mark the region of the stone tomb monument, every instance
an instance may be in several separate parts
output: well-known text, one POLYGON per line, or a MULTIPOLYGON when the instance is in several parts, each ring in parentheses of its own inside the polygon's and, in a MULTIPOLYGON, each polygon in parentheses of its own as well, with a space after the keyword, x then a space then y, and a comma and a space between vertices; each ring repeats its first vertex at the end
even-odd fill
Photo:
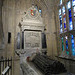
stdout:
MULTIPOLYGON (((22 19, 20 23, 19 22, 21 30, 21 35, 23 31, 24 33, 24 49, 20 50, 21 53, 25 52, 25 56, 30 56, 32 53, 41 52, 42 48, 42 39, 41 35, 44 31, 44 28, 45 24, 44 26, 43 21, 40 15, 40 14, 37 9, 33 6, 31 7, 27 10, 27 11, 25 15, 22 19)), ((22 35, 21 38, 22 40, 22 35)))

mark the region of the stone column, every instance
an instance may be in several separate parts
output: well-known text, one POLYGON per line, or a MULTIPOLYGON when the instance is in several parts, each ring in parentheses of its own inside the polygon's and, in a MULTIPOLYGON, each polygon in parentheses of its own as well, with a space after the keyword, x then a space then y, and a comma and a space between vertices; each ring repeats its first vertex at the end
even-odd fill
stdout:
POLYGON ((0 48, 3 46, 1 46, 3 39, 3 30, 2 19, 2 10, 3 0, 0 0, 0 48))

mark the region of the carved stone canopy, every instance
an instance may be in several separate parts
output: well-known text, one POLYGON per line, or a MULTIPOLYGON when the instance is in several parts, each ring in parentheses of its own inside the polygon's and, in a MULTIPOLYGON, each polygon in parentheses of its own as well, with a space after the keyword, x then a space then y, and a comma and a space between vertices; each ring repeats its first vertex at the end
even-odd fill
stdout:
POLYGON ((35 30, 39 30, 43 31, 44 30, 44 26, 45 26, 43 23, 43 21, 40 15, 40 14, 37 9, 33 6, 31 7, 27 10, 27 11, 25 16, 23 17, 21 22, 20 23, 23 31, 26 29, 35 30))

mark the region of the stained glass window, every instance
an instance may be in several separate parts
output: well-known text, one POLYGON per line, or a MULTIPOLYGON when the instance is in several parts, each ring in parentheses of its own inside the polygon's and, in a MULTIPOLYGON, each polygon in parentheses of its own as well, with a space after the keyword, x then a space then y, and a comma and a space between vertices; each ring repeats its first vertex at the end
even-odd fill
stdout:
POLYGON ((72 0, 72 4, 73 8, 74 18, 75 16, 75 0, 72 0))
MULTIPOLYGON (((66 53, 68 56, 70 53, 69 53, 69 43, 72 43, 70 44, 71 50, 72 52, 71 52, 73 56, 75 56, 75 37, 72 35, 71 36, 69 35, 71 38, 70 42, 69 42, 68 36, 66 35, 67 33, 64 33, 65 32, 67 31, 69 33, 71 34, 69 31, 67 31, 67 26, 68 26, 69 30, 73 30, 74 27, 73 26, 74 26, 73 24, 75 24, 73 22, 75 20, 75 0, 68 0, 67 5, 65 6, 65 3, 66 1, 65 0, 60 0, 60 4, 59 4, 59 22, 60 22, 60 32, 62 35, 64 34, 66 36, 59 39, 61 40, 62 51, 66 51, 66 53), (66 11, 66 7, 67 7, 67 11, 66 11), (64 4, 63 4, 63 1, 64 1, 64 4), (68 18, 66 16, 68 16, 68 18), (74 18, 73 17, 74 16, 74 18), (67 21, 69 21, 67 22, 67 21), (67 24, 68 23, 68 25, 67 24), (64 44, 66 44, 64 45, 64 44), (74 19, 74 20, 73 19, 74 19), (63 33, 63 34, 62 34, 63 33)), ((61 35, 60 35, 61 36, 61 35)))
POLYGON ((71 7, 71 2, 69 1, 67 5, 67 8, 70 9, 71 7))
POLYGON ((65 13, 65 7, 63 5, 62 12, 65 13))
POLYGON ((63 37, 61 38, 62 44, 62 51, 64 51, 64 42, 63 37))
POLYGON ((60 22, 60 32, 61 34, 63 30, 62 29, 62 16, 59 16, 60 22))
POLYGON ((61 9, 59 9, 59 14, 60 26, 60 33, 64 32, 63 31, 62 22, 62 18, 61 9))
POLYGON ((72 5, 75 6, 75 0, 72 0, 72 5))
POLYGON ((59 15, 61 15, 61 9, 59 9, 59 15))
POLYGON ((66 41, 65 44, 66 42, 66 54, 68 55, 69 54, 68 45, 68 37, 67 36, 65 37, 66 41))
POLYGON ((75 56, 75 50, 74 41, 74 37, 75 36, 71 35, 71 45, 72 51, 72 55, 75 56))
POLYGON ((69 30, 72 30, 73 28, 72 18, 71 7, 71 2, 69 1, 67 5, 68 9, 69 21, 69 30))
POLYGON ((64 27, 64 32, 67 31, 66 26, 66 16, 65 7, 63 5, 62 11, 63 15, 63 19, 64 27))
POLYGON ((62 4, 62 0, 60 0, 60 6, 62 4))
POLYGON ((75 5, 73 8, 74 14, 74 18, 75 16, 75 5))

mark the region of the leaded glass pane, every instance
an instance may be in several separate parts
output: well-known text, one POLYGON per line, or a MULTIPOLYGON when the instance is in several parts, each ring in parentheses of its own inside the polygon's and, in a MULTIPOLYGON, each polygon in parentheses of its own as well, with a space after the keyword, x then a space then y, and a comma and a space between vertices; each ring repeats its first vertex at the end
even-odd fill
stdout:
POLYGON ((72 30, 73 29, 72 18, 71 9, 68 9, 69 21, 69 30, 72 30))
POLYGON ((62 27, 62 16, 59 16, 60 22, 60 33, 62 33, 63 32, 62 27))
POLYGON ((73 57, 75 54, 75 50, 74 41, 74 37, 75 36, 71 35, 71 41, 72 53, 73 57))
POLYGON ((73 8, 74 16, 75 18, 75 5, 73 8))
POLYGON ((61 27, 60 29, 60 33, 64 32, 63 31, 61 27))
POLYGON ((63 19, 64 27, 64 31, 68 31, 66 29, 66 18, 65 7, 63 5, 62 11, 63 15, 63 19))
POLYGON ((64 22, 63 20, 64 24, 64 31, 68 31, 66 29, 66 17, 63 17, 64 22))
POLYGON ((59 15, 61 15, 61 9, 59 9, 59 15))
POLYGON ((73 28, 72 22, 72 18, 69 18, 69 29, 72 30, 73 28))
POLYGON ((65 13, 65 7, 63 5, 62 12, 65 13))
POLYGON ((62 4, 62 0, 60 0, 60 6, 62 4))
POLYGON ((71 13, 71 9, 69 9, 69 17, 72 17, 71 13))
POLYGON ((69 54, 68 45, 68 37, 66 35, 65 39, 66 37, 66 43, 65 41, 66 45, 66 54, 68 55, 69 54))
POLYGON ((67 8, 70 9, 71 7, 71 2, 69 1, 67 5, 67 8))
POLYGON ((62 16, 60 16, 60 24, 62 24, 62 16))
MULTIPOLYGON (((66 22, 64 20, 64 28, 66 28, 66 22)), ((65 18, 64 17, 64 19, 65 19, 65 18)))
POLYGON ((62 49, 64 52, 64 44, 63 37, 61 38, 62 42, 62 49))
POLYGON ((75 3, 75 0, 72 0, 72 4, 74 7, 75 3))

